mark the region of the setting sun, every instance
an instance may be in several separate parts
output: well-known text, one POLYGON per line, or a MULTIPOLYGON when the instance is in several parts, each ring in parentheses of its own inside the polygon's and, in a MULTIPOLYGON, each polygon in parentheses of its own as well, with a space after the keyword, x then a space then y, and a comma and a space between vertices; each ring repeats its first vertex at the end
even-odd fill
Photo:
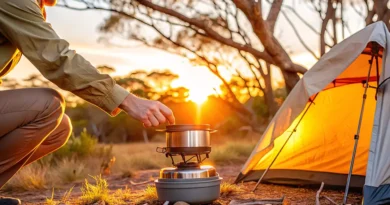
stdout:
POLYGON ((220 92, 221 81, 206 68, 199 66, 197 67, 190 67, 186 69, 182 69, 173 70, 181 77, 172 83, 172 86, 175 87, 182 86, 188 88, 189 92, 189 96, 188 96, 187 100, 194 102, 200 105, 207 101, 208 96, 215 94, 215 90, 220 92))
POLYGON ((189 95, 188 100, 189 100, 196 103, 196 104, 200 105, 202 104, 207 100, 208 96, 208 95, 204 93, 201 89, 192 89, 189 91, 189 95))

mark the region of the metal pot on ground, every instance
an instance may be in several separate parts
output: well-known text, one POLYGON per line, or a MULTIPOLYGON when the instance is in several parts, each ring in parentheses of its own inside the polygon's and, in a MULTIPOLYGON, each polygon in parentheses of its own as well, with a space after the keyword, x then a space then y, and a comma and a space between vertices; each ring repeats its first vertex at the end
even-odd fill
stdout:
POLYGON ((220 193, 220 186, 222 178, 220 178, 214 167, 210 166, 199 166, 201 167, 187 169, 179 168, 165 168, 160 171, 160 177, 155 181, 158 197, 160 201, 168 201, 173 202, 180 201, 184 201, 190 204, 208 204, 215 200, 219 197, 220 193))
POLYGON ((158 197, 160 201, 168 201, 173 202, 180 201, 184 201, 191 204, 206 204, 210 203, 218 198, 220 194, 220 185, 222 178, 220 178, 214 167, 210 166, 201 165, 202 161, 209 157, 209 153, 211 152, 210 137, 211 134, 217 131, 210 129, 210 125, 204 124, 202 125, 168 125, 165 130, 160 130, 166 132, 166 147, 161 148, 157 148, 156 152, 165 153, 166 157, 171 157, 174 167, 165 168, 161 169, 159 179, 155 180, 158 197), (176 164, 174 161, 173 156, 181 156, 182 161, 176 164), (201 155, 207 155, 203 159, 201 155), (195 157, 196 161, 190 161, 195 157))

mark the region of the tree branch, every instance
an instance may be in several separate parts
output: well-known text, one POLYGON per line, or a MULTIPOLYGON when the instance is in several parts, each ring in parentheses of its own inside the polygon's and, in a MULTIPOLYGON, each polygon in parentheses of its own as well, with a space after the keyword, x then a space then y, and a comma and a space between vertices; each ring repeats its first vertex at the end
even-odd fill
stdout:
POLYGON ((275 24, 281 10, 282 4, 283 4, 283 0, 274 0, 271 6, 268 16, 266 20, 270 28, 272 33, 274 32, 275 24))
MULTIPOLYGON (((301 66, 296 66, 292 63, 287 54, 281 47, 277 40, 271 35, 265 33, 270 31, 268 30, 264 32, 259 30, 266 27, 264 25, 264 21, 257 22, 256 25, 259 25, 259 27, 253 26, 257 32, 263 33, 267 39, 272 40, 272 43, 277 43, 276 49, 270 49, 274 47, 270 42, 264 41, 265 39, 260 38, 267 52, 261 52, 247 45, 243 45, 233 41, 220 35, 206 24, 205 22, 190 18, 178 12, 168 8, 163 7, 146 0, 136 0, 141 4, 152 9, 177 18, 181 20, 189 23, 205 31, 206 35, 207 34, 215 40, 220 42, 224 44, 250 53, 258 58, 262 59, 271 64, 275 64, 280 67, 288 71, 303 73, 307 71, 306 69, 301 66), (289 60, 287 62, 279 57, 287 58, 289 60)), ((234 0, 235 3, 239 0, 234 0)))
POLYGON ((289 24, 292 28, 299 41, 304 47, 314 58, 318 60, 319 58, 314 52, 314 51, 310 49, 310 48, 301 37, 298 31, 291 20, 288 17, 285 13, 285 12, 282 11, 282 13, 285 18, 289 24))

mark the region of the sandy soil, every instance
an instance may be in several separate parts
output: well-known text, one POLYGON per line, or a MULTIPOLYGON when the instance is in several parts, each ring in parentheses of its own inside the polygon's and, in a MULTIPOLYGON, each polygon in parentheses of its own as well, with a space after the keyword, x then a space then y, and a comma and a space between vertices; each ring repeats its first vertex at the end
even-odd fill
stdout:
MULTIPOLYGON (((255 186, 255 182, 248 182, 246 183, 239 184, 242 190, 241 192, 230 195, 226 197, 221 197, 213 204, 229 204, 230 200, 247 199, 276 199, 284 196, 284 204, 315 204, 315 198, 318 188, 305 188, 265 184, 261 184, 255 193, 251 193, 252 188, 255 186)), ((140 192, 146 188, 147 184, 137 185, 131 185, 130 180, 134 182, 141 182, 150 179, 151 177, 156 178, 158 177, 158 170, 149 170, 145 171, 138 171, 133 178, 123 178, 119 176, 110 176, 106 178, 110 186, 109 185, 110 190, 114 190, 127 187, 136 192, 140 192)), ((0 191, 0 195, 11 196, 20 198, 24 204, 44 204, 46 198, 50 198, 53 190, 44 190, 40 191, 34 191, 9 193, 0 191)), ((236 166, 224 166, 222 167, 217 167, 218 172, 225 182, 233 182, 236 176, 239 171, 240 167, 236 166)), ((81 185, 81 181, 80 183, 71 184, 55 191, 54 198, 59 199, 67 189, 73 186, 72 198, 76 198, 81 195, 80 189, 81 185)), ((343 190, 334 190, 325 188, 321 193, 322 196, 326 196, 338 203, 341 204, 343 196, 343 190)), ((348 203, 353 204, 361 204, 361 193, 358 191, 350 193, 348 203)), ((321 199, 321 204, 332 204, 324 199, 321 199)))

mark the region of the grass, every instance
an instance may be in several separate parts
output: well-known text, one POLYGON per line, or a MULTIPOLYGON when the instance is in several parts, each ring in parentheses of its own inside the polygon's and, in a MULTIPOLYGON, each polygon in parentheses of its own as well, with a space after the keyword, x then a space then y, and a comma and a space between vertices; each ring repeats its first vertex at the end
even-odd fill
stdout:
POLYGON ((131 191, 131 189, 128 189, 127 185, 125 189, 119 189, 115 191, 114 196, 125 202, 130 202, 134 195, 131 191))
POLYGON ((79 162, 74 159, 63 159, 58 165, 58 176, 60 179, 62 183, 69 183, 77 181, 82 179, 87 175, 86 171, 87 171, 83 162, 79 162))
POLYGON ((82 195, 80 198, 80 204, 84 204, 88 205, 89 204, 93 204, 97 202, 104 202, 108 204, 118 204, 118 200, 114 197, 109 194, 108 184, 106 180, 104 179, 99 175, 100 176, 96 176, 92 177, 95 181, 95 185, 89 183, 89 182, 86 178, 82 188, 81 189, 82 195))
POLYGON ((235 193, 238 193, 242 191, 240 187, 238 185, 229 183, 227 182, 222 182, 220 188, 220 195, 224 197, 230 196, 231 195, 235 193))
POLYGON ((224 165, 231 164, 244 163, 251 153, 255 146, 255 145, 256 144, 243 141, 239 143, 229 142, 223 145, 214 147, 210 155, 210 161, 217 165, 224 165))
POLYGON ((54 197, 54 187, 53 189, 51 198, 47 198, 45 204, 46 205, 61 205, 59 204, 66 205, 71 204, 70 200, 70 196, 72 192, 73 188, 73 186, 71 189, 65 192, 60 201, 55 200, 54 197))
MULTIPOLYGON (((72 145, 73 154, 61 154, 62 158, 58 158, 59 155, 56 156, 50 155, 35 163, 24 168, 18 173, 5 185, 4 190, 15 191, 22 191, 44 189, 51 187, 59 188, 60 186, 75 182, 80 182, 90 175, 94 176, 100 174, 101 168, 110 158, 111 156, 115 156, 116 160, 114 164, 110 168, 111 174, 131 178, 137 170, 158 169, 171 165, 170 159, 159 153, 155 152, 156 146, 164 146, 160 143, 151 143, 147 144, 141 143, 133 143, 131 144, 123 144, 110 146, 96 145, 95 149, 88 155, 83 151, 82 157, 77 154, 77 149, 81 149, 79 145, 72 145)), ((223 165, 244 163, 254 148, 254 144, 244 141, 239 143, 233 143, 229 142, 221 145, 214 145, 208 161, 215 165, 223 165)), ((91 140, 84 139, 83 141, 90 146, 91 140)), ((71 142, 77 144, 80 142, 71 142)))
MULTIPOLYGON (((145 189, 141 191, 133 191, 127 187, 122 189, 111 191, 108 187, 107 181, 102 177, 101 172, 109 164, 109 175, 119 176, 130 178, 134 176, 135 172, 139 170, 158 169, 171 165, 171 161, 162 154, 155 151, 156 147, 163 147, 165 143, 157 142, 152 142, 148 144, 141 143, 137 143, 113 145, 106 145, 94 144, 94 141, 89 139, 90 135, 84 133, 81 139, 72 139, 72 142, 58 154, 50 155, 24 168, 20 171, 5 185, 4 189, 10 192, 19 191, 27 191, 45 189, 52 187, 59 189, 63 186, 73 183, 78 182, 82 183, 82 188, 78 188, 75 195, 81 195, 80 197, 71 199, 71 195, 72 189, 61 196, 56 196, 53 191, 51 195, 45 200, 45 204, 49 205, 70 204, 81 204, 88 205, 96 203, 115 204, 157 204, 158 198, 155 186, 149 186, 145 189), (84 145, 88 147, 88 152, 81 150, 84 145), (89 176, 94 176, 91 180, 89 176), (112 163, 109 163, 111 158, 112 163)), ((230 139, 229 142, 222 144, 213 144, 212 151, 207 163, 214 164, 217 168, 221 165, 234 164, 238 166, 245 162, 254 148, 254 144, 244 140, 239 143, 234 143, 230 139)), ((224 197, 240 192, 240 188, 236 185, 225 183, 221 183, 221 196, 224 197)))
POLYGON ((51 181, 53 184, 53 181, 49 180, 47 180, 46 176, 49 175, 46 168, 41 166, 37 164, 33 164, 31 165, 26 167, 22 169, 5 185, 3 189, 7 191, 22 191, 35 190, 44 189, 48 187, 51 181))
POLYGON ((145 190, 144 189, 139 197, 135 202, 135 204, 153 204, 157 203, 158 199, 156 188, 155 186, 148 185, 145 190))

